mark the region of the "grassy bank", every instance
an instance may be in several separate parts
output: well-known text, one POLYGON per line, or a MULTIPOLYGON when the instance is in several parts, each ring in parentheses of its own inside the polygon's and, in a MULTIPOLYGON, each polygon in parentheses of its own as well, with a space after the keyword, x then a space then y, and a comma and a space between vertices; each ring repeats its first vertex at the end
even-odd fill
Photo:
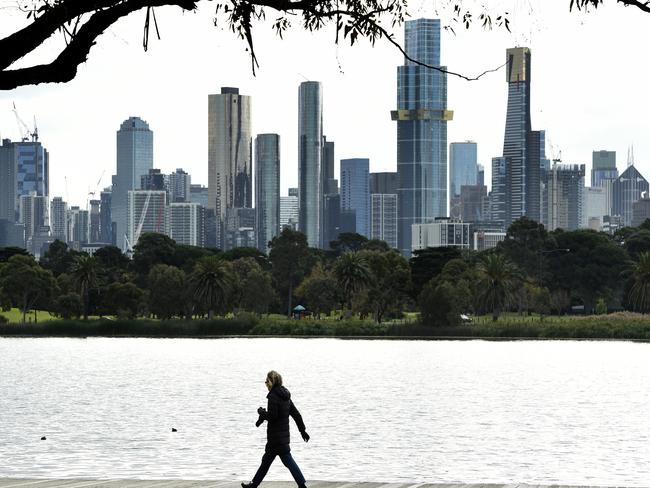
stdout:
POLYGON ((359 337, 486 338, 585 339, 623 339, 650 340, 650 317, 631 313, 619 313, 609 315, 578 317, 547 317, 543 321, 536 317, 507 316, 496 322, 480 319, 471 324, 457 327, 439 328, 413 323, 392 323, 377 325, 370 321, 356 320, 305 320, 299 321, 270 317, 258 318, 245 314, 240 317, 205 320, 115 320, 101 319, 85 321, 81 320, 54 320, 23 324, 0 324, 0 336, 62 336, 77 337, 96 336, 137 337, 192 337, 245 336, 304 336, 327 337, 359 337))

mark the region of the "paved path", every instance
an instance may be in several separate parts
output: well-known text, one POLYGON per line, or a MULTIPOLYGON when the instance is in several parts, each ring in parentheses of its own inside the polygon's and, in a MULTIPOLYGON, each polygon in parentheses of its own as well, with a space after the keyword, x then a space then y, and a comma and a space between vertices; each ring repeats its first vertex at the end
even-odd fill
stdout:
MULTIPOLYGON (((0 488, 53 488, 57 487, 72 488, 240 488, 239 482, 228 481, 170 480, 104 480, 82 479, 24 479, 0 478, 0 488)), ((533 485, 516 483, 508 484, 443 484, 381 483, 365 482, 361 483, 341 482, 308 481, 308 488, 570 488, 566 485, 533 485)), ((297 488, 294 482, 265 482, 260 487, 265 488, 297 488)), ((572 488, 590 488, 573 486, 572 488)))

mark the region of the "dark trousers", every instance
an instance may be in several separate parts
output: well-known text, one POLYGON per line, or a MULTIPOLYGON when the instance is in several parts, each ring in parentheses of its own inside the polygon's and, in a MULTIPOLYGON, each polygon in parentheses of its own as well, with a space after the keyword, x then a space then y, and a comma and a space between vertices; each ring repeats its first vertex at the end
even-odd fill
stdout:
POLYGON ((266 452, 265 453, 262 458, 261 464, 256 473, 252 481, 253 487, 258 487, 266 475, 276 456, 279 456, 283 464, 288 468, 299 487, 305 487, 305 479, 297 464, 289 452, 281 454, 266 452))

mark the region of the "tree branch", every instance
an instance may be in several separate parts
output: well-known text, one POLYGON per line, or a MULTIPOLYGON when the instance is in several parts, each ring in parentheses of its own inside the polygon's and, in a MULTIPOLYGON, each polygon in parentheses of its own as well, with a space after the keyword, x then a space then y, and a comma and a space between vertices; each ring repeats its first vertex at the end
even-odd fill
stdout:
POLYGON ((0 90, 8 90, 24 85, 55 82, 66 82, 72 80, 76 75, 78 66, 86 61, 90 50, 95 43, 96 38, 119 19, 141 8, 170 5, 176 5, 185 10, 194 10, 196 6, 196 0, 128 0, 98 11, 80 28, 74 37, 60 54, 52 63, 13 70, 5 70, 0 73, 0 90))

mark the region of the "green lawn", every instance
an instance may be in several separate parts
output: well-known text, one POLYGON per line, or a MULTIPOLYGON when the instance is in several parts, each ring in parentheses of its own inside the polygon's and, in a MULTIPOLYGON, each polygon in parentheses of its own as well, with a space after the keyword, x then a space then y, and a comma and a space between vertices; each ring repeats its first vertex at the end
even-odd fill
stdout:
MULTIPOLYGON (((32 311, 27 314, 26 321, 29 322, 33 322, 37 319, 38 321, 55 320, 59 319, 46 311, 40 311, 36 312, 32 311)), ((10 323, 18 323, 22 322, 22 314, 18 308, 12 308, 9 312, 0 311, 0 314, 8 319, 10 323)))

